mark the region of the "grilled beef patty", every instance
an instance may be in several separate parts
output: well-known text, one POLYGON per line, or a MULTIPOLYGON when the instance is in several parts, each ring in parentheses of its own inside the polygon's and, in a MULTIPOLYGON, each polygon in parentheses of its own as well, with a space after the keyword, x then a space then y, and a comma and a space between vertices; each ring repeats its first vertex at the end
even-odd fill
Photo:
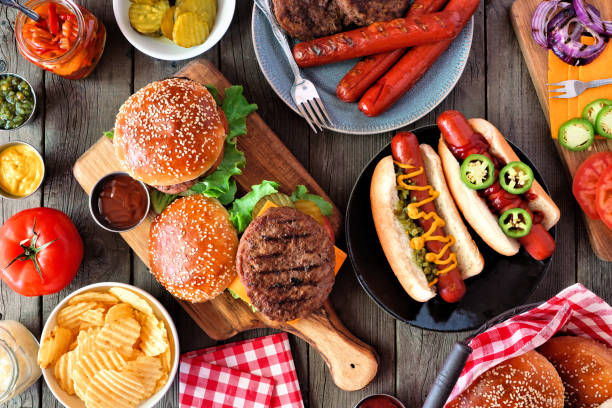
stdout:
POLYGON ((327 233, 313 218, 289 207, 281 207, 268 209, 265 214, 254 219, 241 237, 237 253, 237 268, 240 278, 253 305, 261 312, 275 321, 288 321, 303 317, 322 306, 331 291, 335 278, 334 274, 335 258, 333 245, 327 233))
POLYGON ((411 3, 411 0, 335 0, 345 17, 345 21, 348 21, 359 26, 368 25, 380 21, 388 21, 405 16, 411 3))
POLYGON ((335 0, 273 0, 273 9, 277 19, 282 28, 292 36, 301 40, 307 40, 327 35, 341 31, 345 25, 343 16, 335 0))

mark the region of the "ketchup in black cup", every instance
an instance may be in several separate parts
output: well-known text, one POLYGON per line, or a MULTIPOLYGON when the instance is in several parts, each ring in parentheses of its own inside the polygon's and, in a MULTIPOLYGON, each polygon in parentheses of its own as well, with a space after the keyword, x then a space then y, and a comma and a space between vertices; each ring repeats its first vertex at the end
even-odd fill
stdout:
POLYGON ((354 408, 405 408, 404 404, 396 398, 390 395, 384 394, 376 394, 363 398, 354 408))
POLYGON ((150 207, 150 200, 148 188, 145 184, 132 178, 127 173, 118 172, 108 174, 100 179, 93 188, 90 197, 90 211, 94 219, 102 228, 114 232, 124 232, 130 230, 138 225, 145 219, 150 207))

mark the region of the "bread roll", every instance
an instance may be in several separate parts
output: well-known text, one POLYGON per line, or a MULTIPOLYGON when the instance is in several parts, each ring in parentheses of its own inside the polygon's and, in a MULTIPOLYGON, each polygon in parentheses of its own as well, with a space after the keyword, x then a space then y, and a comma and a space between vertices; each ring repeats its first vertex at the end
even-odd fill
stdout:
POLYGON ((540 354, 535 351, 530 351, 522 355, 509 359, 482 374, 461 394, 448 404, 446 408, 564 408, 564 389, 561 379, 552 364, 540 354))
POLYGON ((612 397, 612 349, 603 344, 588 338, 572 336, 562 336, 553 338, 540 347, 539 351, 553 364, 559 373, 565 385, 566 407, 571 408, 596 408, 612 397))
POLYGON ((177 298, 194 303, 208 301, 223 292, 236 277, 235 258, 238 245, 237 233, 229 218, 228 212, 216 199, 197 194, 175 200, 154 221, 150 230, 148 249, 151 272, 162 285, 177 298))
POLYGON ((214 166, 223 153, 226 132, 215 101, 205 86, 197 82, 181 78, 172 78, 151 83, 135 93, 122 105, 116 118, 113 143, 117 157, 122 167, 134 178, 152 186, 170 186, 190 181, 198 178, 214 166))

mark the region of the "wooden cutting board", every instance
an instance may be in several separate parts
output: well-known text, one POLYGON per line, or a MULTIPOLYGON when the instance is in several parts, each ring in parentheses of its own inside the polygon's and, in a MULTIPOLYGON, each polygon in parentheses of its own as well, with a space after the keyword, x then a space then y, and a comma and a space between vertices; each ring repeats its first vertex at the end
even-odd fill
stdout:
MULTIPOLYGON (((547 51, 536 44, 532 37, 531 22, 535 9, 542 0, 516 0, 513 4, 511 10, 511 18, 515 32, 538 96, 541 105, 550 126, 548 90, 546 86, 548 74, 547 51)), ((603 260, 612 262, 612 232, 601 220, 593 220, 583 214, 586 224, 591 244, 596 255, 603 260)), ((561 147, 558 141, 554 140, 557 150, 572 178, 582 162, 593 153, 601 151, 612 151, 612 139, 596 140, 590 150, 583 152, 572 152, 561 147)), ((595 6, 601 11, 601 15, 607 19, 612 18, 612 0, 593 0, 589 2, 595 6)), ((571 194, 571 184, 567 188, 571 194)), ((612 85, 609 92, 612 98, 612 85)))
MULTIPOLYGON (((206 303, 195 304, 179 301, 182 306, 209 337, 218 340, 227 339, 242 331, 262 327, 271 327, 295 334, 317 349, 326 363, 337 386, 348 391, 361 389, 371 382, 378 369, 378 357, 373 348, 359 340, 343 326, 329 303, 308 317, 291 324, 275 322, 258 313, 253 313, 247 305, 225 293, 206 303)), ((299 184, 305 184, 310 191, 331 201, 304 168, 256 113, 250 115, 247 120, 248 135, 238 137, 238 148, 246 154, 247 165, 242 174, 236 178, 239 190, 248 191, 251 185, 258 184, 264 179, 278 181, 283 192, 290 192, 299 184)), ((103 137, 78 159, 73 168, 74 176, 88 194, 99 179, 107 173, 122 170, 115 156, 112 143, 108 138, 103 137)), ((230 86, 229 82, 210 62, 201 59, 191 62, 176 74, 206 84, 212 84, 221 91, 230 86)), ((150 226, 154 216, 150 213, 145 222, 134 229, 121 235, 144 263, 148 265, 147 245, 150 226)), ((342 217, 335 206, 330 220, 337 235, 342 223, 342 217)))

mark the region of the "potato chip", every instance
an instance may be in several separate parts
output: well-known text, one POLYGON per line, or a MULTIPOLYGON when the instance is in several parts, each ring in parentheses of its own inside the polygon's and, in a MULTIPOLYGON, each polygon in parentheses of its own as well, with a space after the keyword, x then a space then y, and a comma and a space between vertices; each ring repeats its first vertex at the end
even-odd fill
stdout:
POLYGON ((56 325, 51 332, 43 341, 38 354, 38 362, 41 368, 46 368, 55 363, 60 356, 68 351, 73 337, 71 330, 56 325))
POLYGON ((82 399, 85 397, 88 385, 97 372, 104 369, 122 370, 125 366, 126 362, 122 355, 113 350, 96 350, 79 356, 73 369, 72 376, 74 384, 74 388, 77 395, 82 399))
POLYGON ((163 353, 168 348, 167 335, 165 324, 152 315, 148 315, 138 312, 136 317, 141 326, 140 342, 139 347, 147 356, 157 356, 163 353))
POLYGON ((142 356, 132 361, 129 361, 121 371, 133 373, 136 377, 138 377, 141 383, 144 387, 144 398, 148 398, 154 393, 157 383, 164 373, 162 367, 162 363, 158 357, 142 356))
POLYGON ((125 303, 119 303, 119 304, 112 306, 108 311, 105 318, 106 323, 116 320, 127 318, 134 318, 134 310, 129 304, 125 303))
POLYGON ((77 355, 76 351, 71 351, 62 355, 58 360, 55 365, 54 370, 54 374, 58 383, 62 389, 70 395, 74 395, 75 394, 73 378, 72 377, 72 372, 75 365, 77 355))
POLYGON ((79 294, 71 298, 68 302, 69 306, 70 305, 83 302, 94 302, 112 305, 119 303, 119 299, 111 294, 103 292, 91 291, 79 294))
POLYGON ((135 293, 127 289, 119 287, 114 287, 109 290, 112 294, 119 298, 122 302, 127 303, 135 309, 140 311, 146 314, 153 315, 153 311, 151 307, 147 301, 142 297, 135 293))
POLYGON ((105 322, 106 309, 102 307, 98 307, 100 308, 91 309, 83 313, 80 317, 81 323, 80 327, 83 328, 103 326, 105 322))
POLYGON ((100 370, 92 379, 87 390, 84 401, 88 408, 130 408, 136 406, 144 397, 144 387, 133 373, 127 372, 120 372, 113 370, 100 370))
POLYGON ((158 381, 154 389, 152 394, 155 394, 165 386, 169 379, 169 373, 165 372, 162 375, 162 376, 158 381))
POLYGON ((168 39, 172 40, 172 32, 174 24, 174 16, 176 7, 172 6, 165 12, 162 18, 161 25, 161 30, 163 35, 168 39))
POLYGON ((132 353, 132 348, 140 336, 141 328, 139 323, 133 318, 126 318, 124 319, 116 320, 106 323, 102 328, 96 338, 96 345, 101 348, 115 350, 126 356, 130 356, 132 353))
POLYGON ((80 316, 87 311, 95 308, 99 306, 99 304, 95 302, 82 302, 71 305, 66 306, 59 311, 57 317, 57 324, 63 327, 67 328, 71 330, 75 330, 79 329, 81 323, 80 316))
POLYGON ((130 23, 134 29, 142 34, 148 35, 159 36, 161 32, 161 25, 162 17, 169 7, 169 4, 167 0, 160 0, 153 4, 132 3, 129 8, 128 15, 130 23))
POLYGON ((95 344, 97 336, 101 329, 102 328, 96 327, 94 328, 89 328, 85 330, 80 331, 77 338, 77 355, 86 354, 95 350, 97 346, 95 344))
POLYGON ((170 346, 161 354, 160 358, 162 363, 162 367, 164 371, 169 373, 172 367, 172 361, 171 348, 170 346))
POLYGON ((202 44, 205 41, 209 34, 209 27, 206 21, 199 15, 194 12, 186 12, 179 15, 175 22, 173 30, 173 39, 176 44, 182 47, 188 48, 194 46, 202 44))

